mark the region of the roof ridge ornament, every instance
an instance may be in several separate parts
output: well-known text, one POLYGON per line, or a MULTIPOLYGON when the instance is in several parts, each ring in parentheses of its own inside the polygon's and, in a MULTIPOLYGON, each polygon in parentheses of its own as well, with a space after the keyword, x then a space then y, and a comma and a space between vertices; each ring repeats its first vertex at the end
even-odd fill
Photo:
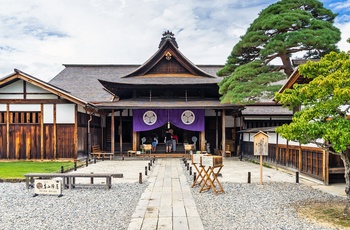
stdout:
POLYGON ((158 48, 159 48, 168 40, 177 48, 179 48, 173 33, 170 31, 168 30, 166 31, 162 34, 163 38, 162 36, 161 41, 158 48))

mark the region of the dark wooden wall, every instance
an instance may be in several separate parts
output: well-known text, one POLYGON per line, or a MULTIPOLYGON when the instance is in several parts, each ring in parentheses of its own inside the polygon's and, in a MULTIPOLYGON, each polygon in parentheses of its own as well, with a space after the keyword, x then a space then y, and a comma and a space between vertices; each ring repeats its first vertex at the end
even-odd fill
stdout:
MULTIPOLYGON (((41 149, 41 139, 40 124, 10 124, 9 145, 9 153, 7 154, 6 146, 7 144, 7 138, 6 125, 0 123, 0 159, 54 159, 53 125, 44 125, 44 151, 42 156, 41 149)), ((65 125, 60 123, 57 127, 57 153, 56 158, 74 158, 74 140, 73 136, 74 130, 74 125, 70 124, 65 125)))
MULTIPOLYGON (((301 146, 302 147, 296 146, 278 145, 269 143, 269 147, 268 156, 264 156, 263 159, 265 162, 269 162, 290 168, 293 168, 301 172, 317 179, 324 180, 323 175, 323 151, 317 148, 301 146)), ((254 150, 254 142, 243 142, 242 150, 245 155, 258 158, 258 156, 253 156, 254 150)))

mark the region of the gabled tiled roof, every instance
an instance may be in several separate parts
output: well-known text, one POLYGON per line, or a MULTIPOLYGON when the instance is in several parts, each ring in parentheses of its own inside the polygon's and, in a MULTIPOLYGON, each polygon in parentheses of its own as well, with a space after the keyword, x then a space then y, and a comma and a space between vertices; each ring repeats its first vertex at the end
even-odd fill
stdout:
POLYGON ((0 86, 5 86, 12 83, 17 80, 20 79, 29 82, 34 85, 46 90, 58 96, 63 99, 66 99, 70 101, 81 105, 84 106, 88 105, 88 102, 83 99, 79 97, 75 96, 68 91, 63 88, 54 85, 43 81, 37 78, 15 68, 14 73, 13 73, 1 79, 0 80, 0 86))
POLYGON ((180 76, 188 78, 194 77, 195 78, 215 78, 215 75, 211 75, 199 68, 195 65, 182 54, 178 49, 176 41, 171 32, 168 31, 163 34, 159 48, 148 60, 137 69, 124 77, 125 78, 136 78, 141 76, 146 77, 150 74, 152 79, 155 76, 164 77, 168 79, 174 77, 180 76))
POLYGON ((172 33, 168 31, 163 34, 159 48, 152 57, 147 60, 144 64, 140 65, 64 65, 65 69, 59 73, 59 74, 49 82, 58 87, 63 88, 71 93, 71 94, 90 102, 107 102, 111 100, 113 96, 110 92, 120 87, 127 91, 131 89, 133 85, 140 87, 147 87, 179 85, 187 85, 187 87, 203 85, 205 90, 208 86, 218 92, 217 83, 223 79, 217 76, 216 72, 224 66, 222 65, 195 65, 190 61, 178 50, 178 46, 172 33), (109 87, 106 89, 103 87, 109 87))
MULTIPOLYGON (((129 80, 122 77, 138 68, 141 65, 70 65, 66 64, 64 69, 56 76, 49 83, 65 90, 78 97, 90 102, 98 102, 109 101, 113 96, 106 91, 98 80, 99 79, 111 82, 122 82, 128 83, 129 80)), ((224 66, 216 65, 198 65, 199 68, 203 68, 207 73, 215 73, 224 66)), ((187 83, 194 84, 200 82, 205 83, 204 79, 211 83, 219 82, 221 78, 217 77, 213 79, 209 78, 205 78, 200 81, 197 79, 186 79, 187 83)), ((173 78, 174 82, 181 80, 173 78)), ((153 82, 149 78, 149 82, 153 82)), ((132 81, 133 85, 136 81, 132 81)))

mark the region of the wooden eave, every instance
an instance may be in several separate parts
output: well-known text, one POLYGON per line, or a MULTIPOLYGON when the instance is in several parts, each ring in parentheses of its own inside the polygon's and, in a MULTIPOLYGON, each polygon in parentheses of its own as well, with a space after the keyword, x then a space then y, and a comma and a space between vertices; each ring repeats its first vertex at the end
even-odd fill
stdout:
POLYGON ((244 109, 244 106, 229 103, 225 104, 222 103, 218 100, 208 100, 210 99, 202 100, 198 100, 192 99, 187 101, 183 99, 182 100, 178 99, 171 100, 159 99, 148 100, 146 99, 127 99, 123 100, 110 102, 95 103, 94 106, 101 110, 112 109, 146 109, 144 108, 153 109, 187 109, 191 108, 204 109, 223 109, 227 110, 240 111, 244 109))
POLYGON ((287 89, 291 89, 295 83, 301 84, 305 84, 309 83, 312 79, 310 79, 303 77, 299 72, 297 67, 290 76, 287 81, 281 88, 278 92, 278 93, 282 93, 283 91, 287 89))
POLYGON ((71 102, 84 106, 89 106, 89 103, 78 98, 73 96, 66 91, 47 83, 41 80, 23 72, 17 69, 15 69, 13 74, 11 74, 7 76, 0 80, 0 88, 4 86, 8 85, 20 79, 30 83, 36 86, 46 90, 54 94, 63 99, 65 99, 71 102))
POLYGON ((211 98, 219 98, 220 96, 219 92, 219 87, 217 83, 208 83, 186 84, 174 84, 176 83, 168 84, 161 83, 157 84, 137 84, 114 82, 110 82, 102 80, 99 80, 104 87, 106 89, 114 95, 120 98, 120 99, 124 99, 132 97, 133 91, 140 91, 145 90, 149 91, 170 90, 177 90, 190 92, 195 90, 199 90, 206 91, 208 96, 211 98))
MULTIPOLYGON (((139 76, 144 76, 148 74, 152 69, 153 68, 160 63, 163 58, 166 58, 166 54, 169 53, 171 56, 171 58, 175 58, 177 62, 178 62, 191 74, 195 76, 199 76, 208 78, 215 78, 215 77, 203 71, 186 58, 174 45, 170 40, 167 40, 158 50, 154 55, 149 58, 146 62, 137 69, 131 73, 123 77, 124 78, 134 77, 139 76)), ((163 73, 158 73, 161 74, 163 73)))
POLYGON ((165 84, 161 82, 157 84, 146 84, 148 83, 143 84, 139 84, 135 83, 136 84, 127 83, 113 82, 101 80, 99 78, 99 81, 105 88, 110 89, 112 88, 117 89, 149 89, 162 87, 163 88, 183 88, 181 89, 190 88, 218 88, 218 84, 216 83, 202 83, 184 84, 180 84, 170 83, 165 84))

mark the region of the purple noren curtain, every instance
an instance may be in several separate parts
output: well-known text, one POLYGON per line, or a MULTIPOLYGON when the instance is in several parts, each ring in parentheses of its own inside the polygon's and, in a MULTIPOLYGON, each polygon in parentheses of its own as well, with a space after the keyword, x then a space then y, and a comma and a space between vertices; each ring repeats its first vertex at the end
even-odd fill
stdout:
POLYGON ((174 125, 179 128, 187 130, 196 131, 204 131, 204 121, 205 113, 204 109, 144 109, 140 109, 136 110, 133 110, 133 131, 137 132, 142 131, 152 130, 161 127, 169 121, 172 125, 174 125))

